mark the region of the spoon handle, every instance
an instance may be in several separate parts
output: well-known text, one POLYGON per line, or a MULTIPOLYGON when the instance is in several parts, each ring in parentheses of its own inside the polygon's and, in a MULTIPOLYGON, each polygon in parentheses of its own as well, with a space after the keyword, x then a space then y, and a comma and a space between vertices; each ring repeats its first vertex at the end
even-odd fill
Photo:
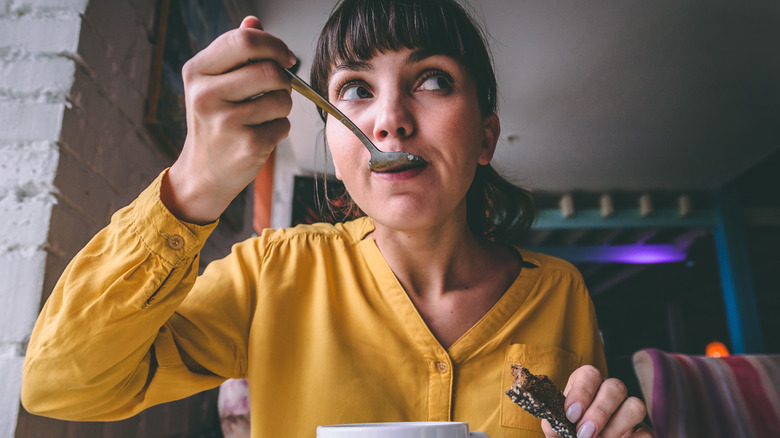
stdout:
POLYGON ((292 88, 311 101, 320 108, 333 116, 355 134, 366 147, 373 156, 376 152, 380 152, 378 149, 356 125, 345 115, 337 108, 319 94, 304 81, 296 75, 287 69, 284 69, 290 78, 292 88))

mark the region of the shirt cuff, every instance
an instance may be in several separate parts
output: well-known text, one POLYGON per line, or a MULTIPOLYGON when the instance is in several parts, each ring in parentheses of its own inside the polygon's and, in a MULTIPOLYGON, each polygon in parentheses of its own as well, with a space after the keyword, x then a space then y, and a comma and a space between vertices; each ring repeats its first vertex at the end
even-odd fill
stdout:
POLYGON ((161 181, 168 171, 166 168, 139 196, 131 205, 130 219, 135 232, 150 251, 172 266, 176 265, 195 256, 201 249, 210 235, 217 225, 218 220, 206 225, 197 225, 179 220, 166 208, 161 199, 160 194, 161 181))

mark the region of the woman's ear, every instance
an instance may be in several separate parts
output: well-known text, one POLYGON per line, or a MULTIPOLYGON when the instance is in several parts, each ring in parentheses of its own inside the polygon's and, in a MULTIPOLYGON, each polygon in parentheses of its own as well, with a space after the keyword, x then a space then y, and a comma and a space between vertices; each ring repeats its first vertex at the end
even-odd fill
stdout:
POLYGON ((486 165, 490 163, 495 152, 500 134, 500 120, 496 114, 491 114, 486 117, 485 118, 483 123, 484 135, 480 151, 479 162, 480 165, 486 165))

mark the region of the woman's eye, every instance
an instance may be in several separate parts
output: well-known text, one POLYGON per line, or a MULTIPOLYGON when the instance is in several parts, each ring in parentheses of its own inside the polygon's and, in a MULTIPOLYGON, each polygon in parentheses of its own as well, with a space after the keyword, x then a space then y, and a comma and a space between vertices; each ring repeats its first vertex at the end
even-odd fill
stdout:
POLYGON ((342 88, 340 94, 340 100, 353 100, 364 99, 372 97, 370 91, 364 86, 357 84, 349 85, 342 88))
POLYGON ((436 75, 431 75, 424 79, 418 88, 420 90, 426 91, 430 91, 447 90, 451 88, 451 79, 444 75, 440 74, 434 74, 436 75))

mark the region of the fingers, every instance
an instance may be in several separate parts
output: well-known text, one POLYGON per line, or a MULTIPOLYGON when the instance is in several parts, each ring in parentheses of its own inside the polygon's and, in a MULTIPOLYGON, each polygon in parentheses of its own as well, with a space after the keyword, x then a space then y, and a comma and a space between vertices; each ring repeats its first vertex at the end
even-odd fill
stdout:
MULTIPOLYGON (((292 101, 290 94, 282 91, 278 91, 270 93, 264 94, 255 98, 250 101, 237 104, 237 108, 234 112, 237 118, 237 121, 248 127, 257 127, 272 121, 284 119, 289 115, 291 109, 292 101)), ((276 144, 286 136, 286 131, 284 136, 278 138, 272 137, 276 140, 271 143, 276 144)))
POLYGON ((632 434, 632 430, 645 419, 646 409, 644 403, 636 397, 628 397, 627 388, 623 382, 615 378, 605 380, 596 367, 584 366, 572 373, 564 393, 566 397, 565 409, 568 419, 576 424, 578 438, 590 438, 598 436, 605 438, 618 438, 626 436, 639 437, 652 436, 650 430, 642 427, 632 434))
POLYGON ((586 365, 577 369, 572 373, 564 390, 564 394, 566 398, 565 408, 568 419, 575 423, 580 420, 584 411, 585 407, 590 406, 596 395, 603 381, 603 377, 598 369, 590 365, 586 365))
POLYGON ((249 63, 261 60, 271 60, 283 67, 289 68, 295 64, 295 57, 283 41, 259 28, 259 22, 256 23, 258 27, 251 27, 257 20, 249 17, 242 22, 242 27, 227 32, 216 39, 208 46, 199 52, 184 65, 183 73, 185 80, 193 74, 212 75, 219 75, 233 70, 249 63))
POLYGON ((637 427, 635 431, 631 434, 627 435, 628 437, 633 438, 655 438, 656 436, 652 429, 642 423, 641 425, 637 427))
POLYGON ((545 437, 554 438, 560 438, 560 435, 555 432, 552 428, 547 420, 542 420, 542 430, 545 436, 545 437))
POLYGON ((186 97, 192 101, 195 110, 211 110, 223 107, 227 104, 245 102, 258 96, 276 91, 291 92, 290 80, 274 61, 261 61, 253 64, 246 65, 236 70, 218 76, 200 76, 192 78, 186 83, 186 89, 190 96, 186 97))
MULTIPOLYGON (((646 413, 646 409, 644 403, 636 397, 629 397, 622 403, 602 431, 600 436, 607 437, 621 437, 626 436, 629 432, 633 431, 637 424, 641 423, 645 417, 646 413)), ((646 428, 640 428, 637 432, 629 436, 646 436, 638 434, 642 430, 648 431, 646 428)))
MULTIPOLYGON (((626 397, 627 391, 624 384, 620 381, 616 379, 607 379, 602 383, 596 396, 591 404, 587 409, 577 426, 578 434, 583 438, 596 437, 611 418, 626 397)), ((629 428, 631 428, 637 424, 638 421, 632 424, 629 428)))

